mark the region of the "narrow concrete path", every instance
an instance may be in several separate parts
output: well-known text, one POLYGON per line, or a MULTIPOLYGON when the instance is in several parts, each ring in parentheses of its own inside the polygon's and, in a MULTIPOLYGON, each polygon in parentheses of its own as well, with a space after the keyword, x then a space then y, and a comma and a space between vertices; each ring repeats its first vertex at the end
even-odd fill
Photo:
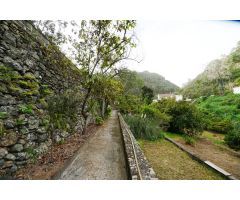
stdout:
POLYGON ((79 150, 76 156, 66 169, 59 175, 58 179, 63 179, 74 180, 72 179, 81 180, 102 180, 106 179, 111 180, 127 179, 127 174, 122 137, 120 130, 119 122, 117 112, 113 111, 110 117, 94 135, 87 141, 84 144, 79 150))

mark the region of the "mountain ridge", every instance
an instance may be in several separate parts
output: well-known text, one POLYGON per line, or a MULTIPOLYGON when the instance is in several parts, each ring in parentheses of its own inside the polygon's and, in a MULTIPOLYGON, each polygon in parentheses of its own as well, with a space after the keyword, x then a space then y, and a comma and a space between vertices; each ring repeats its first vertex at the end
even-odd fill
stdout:
POLYGON ((154 72, 150 72, 146 70, 141 72, 136 71, 136 72, 141 79, 143 80, 145 85, 150 88, 153 89, 155 96, 156 94, 165 93, 171 93, 175 92, 179 89, 181 88, 177 86, 177 85, 166 79, 165 78, 165 77, 159 74, 154 72))

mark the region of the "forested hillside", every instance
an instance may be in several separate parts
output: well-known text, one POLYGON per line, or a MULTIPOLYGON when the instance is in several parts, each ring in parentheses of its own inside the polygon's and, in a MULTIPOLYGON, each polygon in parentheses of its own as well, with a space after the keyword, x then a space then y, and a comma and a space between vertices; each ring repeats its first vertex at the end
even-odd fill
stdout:
POLYGON ((237 47, 233 49, 231 53, 228 55, 223 56, 219 59, 214 60, 209 63, 206 67, 203 73, 200 74, 194 79, 190 82, 186 84, 186 86, 182 89, 182 93, 186 96, 192 98, 196 98, 202 96, 218 95, 222 95, 232 90, 232 87, 240 85, 240 43, 238 43, 237 47))
POLYGON ((142 71, 144 72, 137 72, 137 73, 141 79, 143 79, 145 85, 150 88, 153 89, 154 93, 155 94, 164 93, 168 93, 177 91, 179 88, 178 86, 171 82, 167 80, 162 76, 156 73, 152 73, 147 71, 142 71))

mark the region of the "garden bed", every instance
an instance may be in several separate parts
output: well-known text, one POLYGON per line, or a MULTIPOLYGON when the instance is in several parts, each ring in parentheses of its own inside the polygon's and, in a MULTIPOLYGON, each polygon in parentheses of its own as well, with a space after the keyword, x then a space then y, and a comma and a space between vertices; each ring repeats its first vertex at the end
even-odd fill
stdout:
POLYGON ((204 131, 202 135, 196 139, 194 145, 187 145, 183 138, 179 135, 173 134, 168 133, 167 136, 172 138, 174 140, 182 145, 187 149, 203 160, 207 160, 210 161, 221 168, 230 173, 235 177, 239 179, 240 179, 240 156, 239 152, 237 152, 229 148, 225 145, 223 140, 224 136, 220 134, 204 131))
POLYGON ((171 143, 162 139, 154 141, 140 140, 138 141, 143 151, 153 168, 157 175, 158 179, 173 180, 222 180, 225 178, 220 175, 214 171, 194 160, 186 153, 181 150, 171 143))

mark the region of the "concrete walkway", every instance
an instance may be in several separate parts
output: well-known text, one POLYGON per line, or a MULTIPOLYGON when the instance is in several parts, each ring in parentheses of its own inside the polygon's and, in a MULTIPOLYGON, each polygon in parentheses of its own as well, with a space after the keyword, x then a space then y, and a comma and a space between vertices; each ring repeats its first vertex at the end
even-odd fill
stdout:
POLYGON ((111 116, 93 136, 87 141, 84 144, 79 150, 76 156, 66 169, 59 175, 58 179, 63 179, 74 180, 72 179, 81 180, 85 180, 89 179, 94 180, 104 180, 102 179, 112 180, 127 179, 127 173, 122 138, 117 113, 116 111, 113 111, 111 116))

